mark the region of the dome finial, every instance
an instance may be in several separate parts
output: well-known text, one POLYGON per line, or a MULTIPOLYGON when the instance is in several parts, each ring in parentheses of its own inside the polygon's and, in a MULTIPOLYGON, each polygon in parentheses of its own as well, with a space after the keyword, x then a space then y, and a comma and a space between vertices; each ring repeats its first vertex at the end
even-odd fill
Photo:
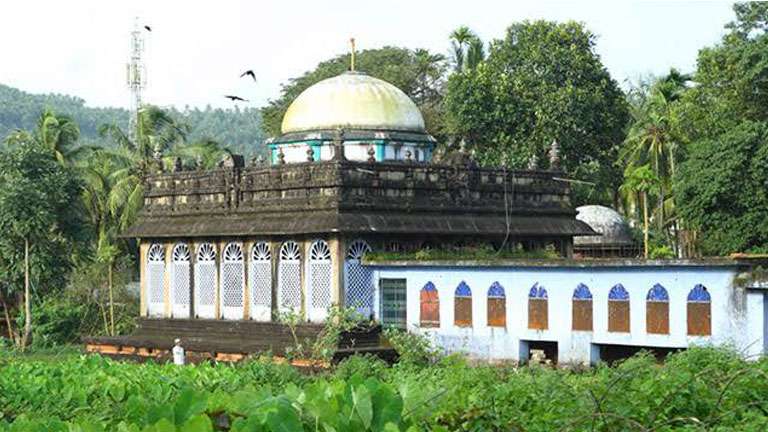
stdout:
POLYGON ((353 37, 351 38, 350 39, 351 52, 350 65, 350 71, 355 71, 355 54, 356 56, 355 47, 355 38, 353 37))

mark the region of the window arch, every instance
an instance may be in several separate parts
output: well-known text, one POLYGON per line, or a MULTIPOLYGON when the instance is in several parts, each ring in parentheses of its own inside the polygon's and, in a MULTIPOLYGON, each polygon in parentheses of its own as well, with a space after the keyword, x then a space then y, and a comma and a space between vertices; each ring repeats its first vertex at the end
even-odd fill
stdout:
POLYGON ((321 321, 325 319, 328 309, 331 305, 332 299, 331 287, 332 271, 332 264, 331 251, 327 242, 323 240, 316 240, 311 244, 309 252, 308 281, 308 305, 307 309, 310 321, 321 321))
POLYGON ((197 247, 196 260, 194 270, 194 308, 196 316, 203 318, 215 318, 215 305, 217 278, 216 253, 216 249, 214 245, 210 243, 202 243, 197 247))
POLYGON ((669 334, 669 296, 667 291, 661 284, 655 284, 648 292, 646 298, 646 332, 652 334, 669 334))
POLYGON ((301 307, 302 296, 301 283, 301 253, 299 245, 293 241, 287 241, 282 244, 280 249, 278 269, 278 293, 279 307, 283 310, 290 310, 297 313, 301 307))
POLYGON ((502 285, 496 280, 489 288, 487 294, 487 325, 490 327, 506 327, 506 300, 505 291, 502 285))
POLYGON ((269 243, 261 241, 254 243, 251 249, 249 268, 249 286, 251 299, 250 312, 251 318, 260 321, 269 321, 271 318, 272 296, 272 255, 269 243))
POLYGON ((230 243, 225 246, 222 254, 221 273, 220 301, 222 318, 227 319, 243 319, 244 311, 244 255, 242 245, 238 243, 230 243))
POLYGON ((609 290, 608 303, 608 332, 630 333, 630 301, 629 294, 622 284, 617 284, 609 290))
POLYGON ((454 325, 461 327, 472 327, 472 295, 470 287, 466 283, 465 281, 461 281, 454 292, 454 325))
POLYGON ((528 329, 544 330, 548 329, 548 295, 546 289, 537 282, 533 285, 529 291, 528 302, 528 329))
POLYGON ((147 308, 148 315, 157 317, 163 316, 165 312, 165 297, 164 293, 165 265, 165 250, 163 245, 155 243, 150 246, 147 255, 147 308))
POLYGON ((711 297, 706 287, 698 283, 689 293, 687 297, 687 334, 693 336, 711 336, 711 297))
POLYGON ((587 285, 579 283, 573 292, 572 303, 572 330, 577 331, 593 331, 593 296, 587 285))
POLYGON ((171 270, 170 278, 171 280, 171 302, 172 316, 180 318, 188 318, 190 314, 190 288, 191 290, 190 269, 191 254, 188 246, 183 243, 179 243, 172 249, 171 270))
POLYGON ((432 282, 427 282, 420 292, 420 327, 440 327, 439 301, 439 296, 438 291, 432 282))
POLYGON ((354 308, 361 314, 367 317, 373 315, 374 303, 374 288, 373 273, 371 269, 362 265, 362 258, 372 250, 365 240, 357 239, 350 243, 348 248, 344 265, 345 287, 345 306, 354 308))

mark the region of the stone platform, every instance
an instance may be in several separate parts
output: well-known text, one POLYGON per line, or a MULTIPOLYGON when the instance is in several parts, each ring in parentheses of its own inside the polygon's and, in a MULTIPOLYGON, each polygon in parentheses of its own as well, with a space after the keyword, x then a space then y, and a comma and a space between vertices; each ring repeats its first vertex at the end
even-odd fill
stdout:
MULTIPOLYGON (((158 361, 166 361, 170 359, 170 352, 176 338, 181 340, 189 361, 194 362, 211 360, 222 361, 238 361, 253 355, 270 353, 278 358, 285 357, 286 351, 295 345, 294 337, 289 326, 281 323, 249 321, 236 321, 193 319, 165 319, 141 318, 136 331, 132 335, 111 337, 105 336, 83 338, 87 352, 98 353, 112 357, 139 360, 154 359, 158 361)), ((342 333, 333 361, 337 362, 354 354, 369 354, 376 355, 388 361, 393 361, 398 357, 392 348, 381 345, 381 326, 376 326, 342 333)), ((296 327, 296 338, 302 343, 314 341, 323 329, 323 325, 309 324, 301 324, 296 327)))

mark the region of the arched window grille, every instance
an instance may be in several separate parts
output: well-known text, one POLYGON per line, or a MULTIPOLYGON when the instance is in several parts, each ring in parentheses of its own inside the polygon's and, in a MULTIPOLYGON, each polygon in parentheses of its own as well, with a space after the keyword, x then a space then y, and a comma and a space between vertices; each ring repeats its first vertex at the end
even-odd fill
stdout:
POLYGON ((175 246, 172 252, 171 267, 171 294, 172 316, 179 318, 188 318, 190 314, 190 291, 191 287, 190 280, 190 268, 191 254, 189 248, 186 244, 180 243, 175 246))
POLYGON ((160 244, 152 244, 149 248, 147 256, 147 301, 148 313, 150 316, 159 317, 164 315, 165 311, 164 281, 165 277, 165 253, 164 246, 160 244))
POLYGON ((320 240, 312 242, 309 252, 308 275, 309 286, 307 291, 309 295, 308 304, 309 319, 313 321, 321 321, 325 319, 328 309, 331 305, 331 286, 332 274, 331 251, 327 242, 320 240))
POLYGON ((454 294, 454 325, 461 327, 472 327, 472 295, 470 287, 462 280, 457 287, 454 294))
POLYGON ((222 255, 221 268, 221 274, 220 301, 222 318, 227 319, 243 319, 244 313, 244 291, 245 287, 244 262, 244 257, 242 245, 237 243, 230 243, 225 246, 222 255))
POLYGON ((647 292, 646 303, 646 332, 650 334, 669 334, 669 296, 667 291, 661 284, 656 284, 647 292))
POLYGON ((272 296, 272 256, 269 244, 265 242, 256 242, 251 249, 251 260, 249 264, 249 283, 251 298, 250 316, 254 319, 260 321, 269 321, 271 318, 272 296))
POLYGON ((591 292, 586 284, 579 283, 574 291, 572 299, 572 330, 577 331, 593 331, 593 297, 591 292))
POLYGON ((544 330, 548 329, 548 294, 545 288, 537 283, 533 285, 529 291, 528 302, 528 329, 544 330))
POLYGON ((687 297, 687 334, 693 336, 711 336, 711 297, 706 287, 698 283, 689 293, 687 297))
POLYGON ((420 291, 420 327, 440 327, 439 299, 438 291, 432 282, 428 282, 420 291))
POLYGON ((209 243, 203 243, 198 246, 196 256, 196 260, 194 270, 194 310, 197 317, 210 319, 215 318, 215 304, 217 279, 216 250, 213 244, 209 243))
POLYGON ((506 327, 506 300, 505 291, 502 285, 496 281, 489 288, 487 294, 487 325, 490 327, 506 327))
POLYGON ((374 305, 374 290, 373 273, 371 269, 362 265, 362 260, 365 255, 371 251, 370 247, 365 241, 357 239, 353 241, 348 247, 346 256, 344 269, 345 279, 345 306, 354 308, 361 314, 367 317, 373 315, 374 305))
POLYGON ((278 268, 278 296, 279 306, 282 311, 288 311, 299 312, 301 307, 302 298, 301 281, 301 253, 299 245, 293 241, 287 241, 281 245, 278 268))
POLYGON ((617 284, 609 290, 608 305, 608 332, 630 333, 630 300, 629 295, 625 288, 621 284, 617 284))

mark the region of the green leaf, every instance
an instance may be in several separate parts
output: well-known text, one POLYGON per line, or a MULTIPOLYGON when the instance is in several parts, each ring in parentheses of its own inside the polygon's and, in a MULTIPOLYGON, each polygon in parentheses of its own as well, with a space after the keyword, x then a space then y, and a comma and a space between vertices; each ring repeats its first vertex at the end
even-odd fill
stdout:
POLYGON ((362 385, 353 388, 352 393, 353 400, 356 412, 360 418, 366 430, 370 429, 371 424, 373 417, 373 409, 370 392, 366 386, 362 385))

